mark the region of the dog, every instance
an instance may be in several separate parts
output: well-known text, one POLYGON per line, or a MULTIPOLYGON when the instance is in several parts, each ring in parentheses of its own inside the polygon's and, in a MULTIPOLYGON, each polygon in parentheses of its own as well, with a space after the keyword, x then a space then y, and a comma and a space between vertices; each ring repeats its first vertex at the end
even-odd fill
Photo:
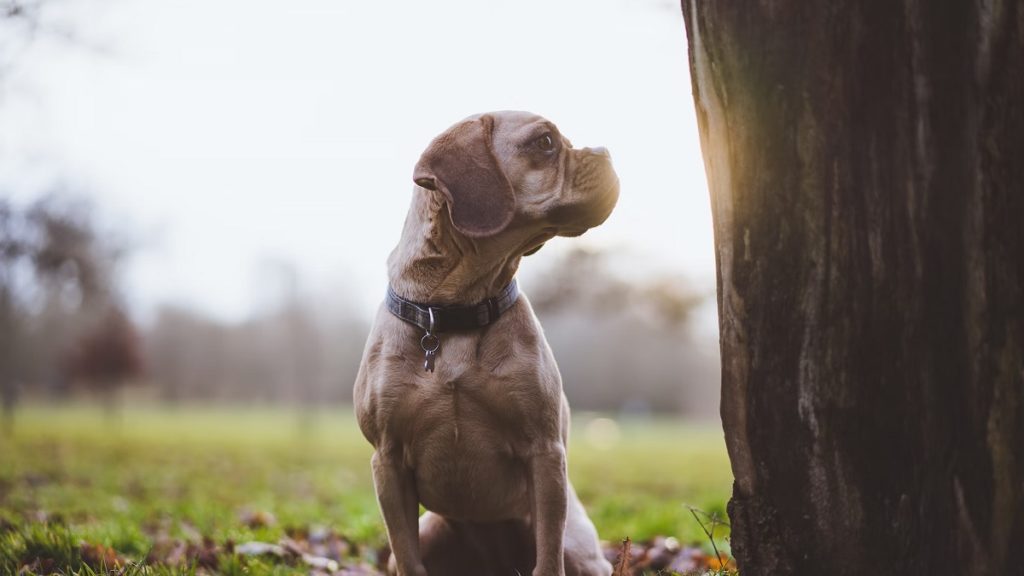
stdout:
POLYGON ((404 576, 526 576, 609 576, 613 569, 602 553, 596 532, 567 477, 566 452, 570 415, 556 363, 526 296, 519 293, 514 277, 521 260, 555 236, 577 236, 607 220, 619 197, 619 181, 605 148, 574 148, 551 121, 527 112, 505 111, 471 116, 447 129, 430 143, 414 168, 414 193, 399 243, 388 259, 389 290, 368 338, 354 388, 354 405, 360 429, 375 449, 371 463, 376 492, 392 551, 389 571, 404 576), (418 518, 421 503, 427 511, 418 518))

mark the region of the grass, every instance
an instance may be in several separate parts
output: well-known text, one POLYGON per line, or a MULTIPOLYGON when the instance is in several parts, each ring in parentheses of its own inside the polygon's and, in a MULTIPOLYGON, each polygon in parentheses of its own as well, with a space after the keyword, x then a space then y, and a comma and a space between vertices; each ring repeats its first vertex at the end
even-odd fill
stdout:
MULTIPOLYGON (((163 538, 194 542, 205 537, 212 543, 276 542, 286 535, 321 526, 344 536, 352 545, 351 554, 372 564, 386 540, 376 504, 369 470, 370 447, 361 436, 349 409, 300 413, 272 409, 148 408, 127 409, 115 417, 88 407, 35 407, 19 411, 12 439, 0 440, 0 573, 14 572, 30 558, 48 559, 35 570, 90 574, 108 546, 114 558, 142 561, 163 538), (97 549, 82 551, 83 541, 97 549)), ((586 414, 576 417, 569 454, 570 477, 603 538, 617 543, 627 536, 638 542, 661 534, 707 545, 705 534, 686 504, 723 516, 732 479, 720 429, 665 420, 615 423, 586 414)), ((220 573, 294 573, 295 568, 259 559, 243 560, 223 553, 213 569, 220 573)), ((140 573, 172 573, 139 568, 140 573)))

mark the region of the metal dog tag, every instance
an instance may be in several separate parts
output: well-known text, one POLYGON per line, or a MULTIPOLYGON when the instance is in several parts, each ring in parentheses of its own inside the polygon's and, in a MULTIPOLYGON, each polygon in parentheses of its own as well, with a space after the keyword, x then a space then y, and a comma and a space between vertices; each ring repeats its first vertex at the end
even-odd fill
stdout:
POLYGON ((425 351, 424 371, 433 372, 434 370, 436 356, 440 345, 440 339, 435 335, 427 332, 421 339, 421 348, 425 351))
POLYGON ((429 323, 425 334, 421 339, 421 348, 425 351, 424 371, 433 372, 435 363, 436 355, 440 345, 440 338, 434 334, 435 325, 434 308, 428 306, 429 323))

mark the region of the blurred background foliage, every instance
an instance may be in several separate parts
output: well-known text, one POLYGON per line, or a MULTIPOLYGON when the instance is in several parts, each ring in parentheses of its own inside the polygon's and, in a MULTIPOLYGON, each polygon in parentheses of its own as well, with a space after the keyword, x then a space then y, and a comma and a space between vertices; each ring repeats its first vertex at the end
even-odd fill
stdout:
MULTIPOLYGON (((215 401, 228 404, 310 406, 347 403, 373 310, 361 305, 349 287, 326 286, 305 276, 302 266, 286 257, 268 257, 252 273, 256 306, 243 318, 229 318, 178 302, 166 302, 141 310, 124 271, 141 260, 159 266, 160 253, 151 251, 147 231, 111 211, 88 178, 67 166, 59 156, 44 156, 20 163, 7 158, 0 174, 0 393, 7 416, 20 401, 98 400, 111 407, 133 401, 181 404, 215 401)), ((717 419, 718 370, 717 335, 709 328, 712 288, 694 285, 682 274, 637 273, 637 253, 627 248, 572 243, 573 247, 553 246, 523 261, 522 284, 540 317, 563 374, 566 393, 575 409, 642 416, 661 412, 711 420, 717 419)), ((101 59, 116 53, 108 39, 93 32, 86 16, 99 5, 89 0, 0 0, 0 109, 16 94, 32 96, 32 75, 20 70, 32 49, 54 53, 69 52, 101 59)), ((18 142, 5 142, 8 155, 21 151, 18 142)), ((351 254, 338 254, 337 266, 342 269, 351 254)))
MULTIPOLYGON (((133 318, 118 280, 119 266, 131 248, 131 232, 101 228, 88 201, 60 190, 23 205, 0 197, 0 357, 4 358, 0 382, 7 411, 20 399, 46 401, 82 398, 114 402, 127 399, 176 404, 215 401, 224 403, 311 406, 348 403, 372 311, 353 309, 343 293, 322 294, 306 290, 295 268, 285 261, 267 262, 261 271, 261 308, 243 321, 227 322, 175 304, 162 306, 145 322, 133 318)), ((674 413, 711 418, 716 410, 717 364, 712 340, 694 336, 690 325, 695 311, 710 295, 689 288, 685 278, 630 279, 627 254, 578 248, 562 252, 535 269, 527 261, 524 285, 561 367, 567 396, 576 409, 632 414, 674 413)))

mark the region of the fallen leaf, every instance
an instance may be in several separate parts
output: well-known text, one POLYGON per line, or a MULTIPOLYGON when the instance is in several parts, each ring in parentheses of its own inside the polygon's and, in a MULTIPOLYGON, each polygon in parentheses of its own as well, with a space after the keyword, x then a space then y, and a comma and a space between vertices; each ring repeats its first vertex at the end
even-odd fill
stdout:
POLYGON ((271 555, 279 557, 283 557, 287 554, 285 550, 281 545, 255 541, 235 545, 234 550, 235 554, 246 556, 250 556, 271 555))
POLYGON ((707 567, 713 570, 722 570, 724 569, 735 570, 736 566, 732 560, 726 556, 720 558, 713 556, 709 556, 707 560, 707 567))
POLYGON ((271 527, 276 525, 277 521, 274 515, 267 511, 261 510, 243 509, 239 515, 239 520, 248 527, 253 529, 258 528, 271 527))
POLYGON ((94 569, 99 569, 120 568, 126 564, 125 560, 119 557, 114 549, 100 544, 94 544, 82 543, 80 546, 80 553, 83 562, 94 569))

